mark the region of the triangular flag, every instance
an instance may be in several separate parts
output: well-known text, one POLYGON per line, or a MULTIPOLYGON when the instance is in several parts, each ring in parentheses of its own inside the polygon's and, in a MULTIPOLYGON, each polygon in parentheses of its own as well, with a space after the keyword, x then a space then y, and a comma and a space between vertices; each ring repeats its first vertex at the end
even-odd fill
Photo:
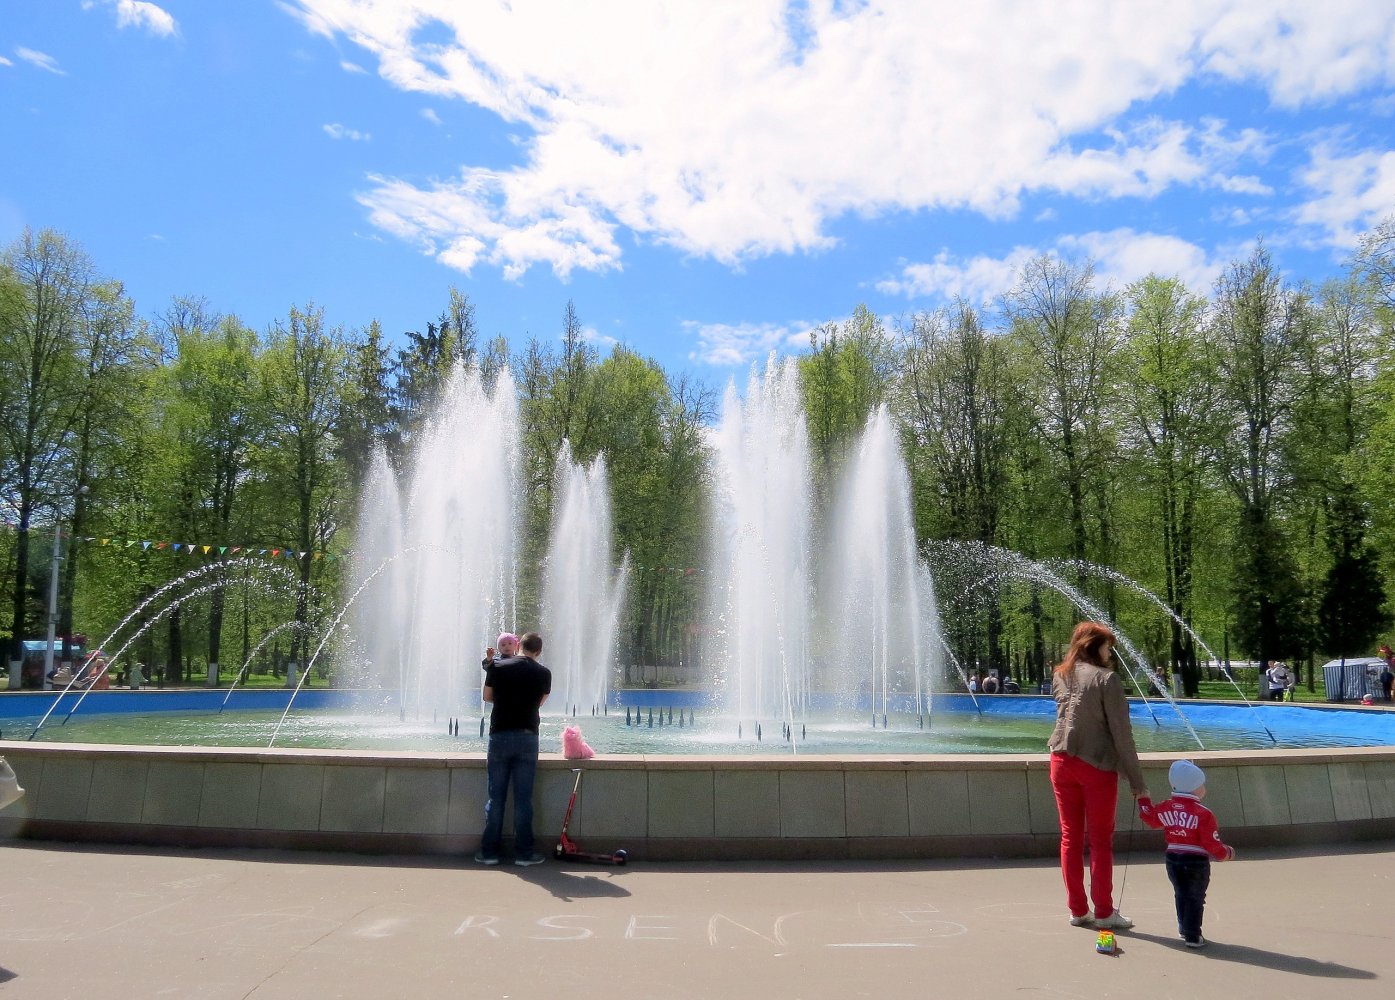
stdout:
POLYGON ((207 555, 211 549, 211 545, 202 545, 202 552, 207 555))
POLYGON ((273 558, 278 557, 281 551, 278 547, 271 550, 271 554, 273 558))
POLYGON ((104 538, 99 542, 103 546, 107 546, 110 542, 110 538, 104 538))
POLYGON ((143 549, 147 549, 153 544, 149 541, 142 541, 141 544, 143 549))
POLYGON ((299 551, 296 557, 301 560, 307 553, 303 551, 299 551))
POLYGON ((235 546, 231 550, 232 554, 236 554, 242 550, 242 546, 235 546))
POLYGON ((313 560, 317 561, 323 558, 324 553, 320 552, 316 552, 313 557, 313 560))
POLYGON ((86 536, 84 539, 85 542, 91 542, 97 539, 92 536, 86 536))
POLYGON ((218 549, 220 556, 226 553, 229 547, 226 546, 219 546, 218 549))
POLYGON ((157 550, 162 550, 170 543, 163 541, 155 543, 157 550))
POLYGON ((177 552, 182 548, 182 543, 173 543, 172 547, 175 552, 177 552))

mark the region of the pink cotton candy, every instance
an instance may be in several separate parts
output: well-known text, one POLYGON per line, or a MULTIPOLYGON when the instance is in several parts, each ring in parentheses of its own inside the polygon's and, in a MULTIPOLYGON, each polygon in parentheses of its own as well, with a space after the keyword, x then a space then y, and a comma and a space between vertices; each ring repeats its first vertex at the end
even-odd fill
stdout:
POLYGON ((564 759, 588 759, 594 757, 594 752, 582 737, 579 727, 575 726, 566 726, 563 731, 562 738, 564 759))

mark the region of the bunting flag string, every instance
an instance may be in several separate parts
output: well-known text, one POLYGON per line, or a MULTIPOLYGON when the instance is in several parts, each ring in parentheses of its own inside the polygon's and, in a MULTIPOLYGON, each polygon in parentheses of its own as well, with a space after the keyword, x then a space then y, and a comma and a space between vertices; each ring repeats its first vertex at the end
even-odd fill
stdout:
POLYGON ((211 543, 179 542, 94 536, 79 536, 76 541, 104 547, 127 549, 139 545, 143 551, 155 550, 196 557, 200 555, 211 556, 215 550, 218 556, 232 555, 257 556, 279 559, 321 561, 336 561, 343 558, 337 554, 321 551, 298 550, 289 546, 219 545, 211 543))
MULTIPOLYGON (((295 561, 306 560, 335 562, 345 557, 330 552, 298 550, 291 546, 277 545, 229 545, 210 543, 93 536, 80 536, 75 541, 110 548, 129 549, 139 545, 142 551, 168 551, 176 555, 194 557, 212 555, 215 550, 218 556, 254 556, 295 561)), ((689 578, 707 574, 708 570, 698 567, 664 566, 639 566, 633 568, 639 571, 689 578)), ((18 527, 7 520, 5 526, 18 527)))

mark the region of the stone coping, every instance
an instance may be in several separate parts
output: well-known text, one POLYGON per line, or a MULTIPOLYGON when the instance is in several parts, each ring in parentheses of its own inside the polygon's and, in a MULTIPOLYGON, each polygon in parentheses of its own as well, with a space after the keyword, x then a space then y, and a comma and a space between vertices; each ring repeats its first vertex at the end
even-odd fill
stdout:
MULTIPOLYGON (((544 840, 560 827, 576 768, 586 774, 571 833, 584 844, 624 846, 636 860, 895 857, 1029 856, 1050 853, 1060 841, 1047 753, 982 755, 635 755, 571 761, 552 754, 542 757, 534 795, 535 829, 544 840)), ((153 746, 0 741, 0 749, 30 793, 0 813, 0 834, 46 839, 200 846, 281 847, 378 853, 472 853, 482 828, 486 787, 484 754, 386 750, 153 746)), ((1156 796, 1165 793, 1167 766, 1187 755, 1208 769, 1208 797, 1228 841, 1246 846, 1395 836, 1395 747, 1142 753, 1143 772, 1156 796)), ((1136 826, 1132 801, 1125 792, 1116 811, 1117 837, 1136 826)))
MULTIPOLYGON (((1050 756, 1044 752, 1036 754, 764 754, 742 755, 646 754, 601 755, 582 761, 567 760, 555 754, 541 754, 538 765, 545 769, 558 767, 621 770, 746 770, 750 769, 857 770, 947 770, 1004 771, 1048 769, 1050 756)), ((71 754, 77 757, 150 758, 165 760, 213 760, 232 762, 334 763, 415 767, 479 767, 486 761, 484 753, 435 751, 336 748, 250 747, 215 747, 0 740, 0 755, 33 752, 71 754)), ((1146 752, 1139 755, 1145 767, 1185 758, 1204 766, 1206 762, 1236 766, 1395 761, 1395 746, 1358 747, 1248 749, 1146 752)))

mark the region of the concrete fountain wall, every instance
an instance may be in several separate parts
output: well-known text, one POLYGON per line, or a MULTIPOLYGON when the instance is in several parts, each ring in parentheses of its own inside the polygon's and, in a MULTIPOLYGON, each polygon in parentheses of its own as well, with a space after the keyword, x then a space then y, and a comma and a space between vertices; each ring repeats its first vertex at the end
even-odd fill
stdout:
MULTIPOLYGON (((586 761, 582 794, 571 832, 588 850, 626 848, 636 860, 907 858, 957 856, 1036 856, 1056 853, 1059 832, 1044 755, 787 757, 620 756, 586 761)), ((28 795, 0 812, 0 835, 71 841, 191 846, 298 848, 363 852, 465 854, 477 847, 485 795, 483 755, 393 751, 196 748, 0 742, 28 795)), ((1395 837, 1395 747, 1322 750, 1214 751, 1189 755, 1208 770, 1208 798, 1228 841, 1243 847, 1395 837)), ((545 846, 559 829, 571 785, 573 761, 543 757, 536 792, 536 831, 545 846)), ((1166 768, 1178 754, 1144 754, 1146 777, 1155 796, 1166 791, 1166 768)), ((1131 828, 1127 796, 1119 810, 1120 843, 1131 828)), ((1136 847, 1157 835, 1137 833, 1136 847)))

